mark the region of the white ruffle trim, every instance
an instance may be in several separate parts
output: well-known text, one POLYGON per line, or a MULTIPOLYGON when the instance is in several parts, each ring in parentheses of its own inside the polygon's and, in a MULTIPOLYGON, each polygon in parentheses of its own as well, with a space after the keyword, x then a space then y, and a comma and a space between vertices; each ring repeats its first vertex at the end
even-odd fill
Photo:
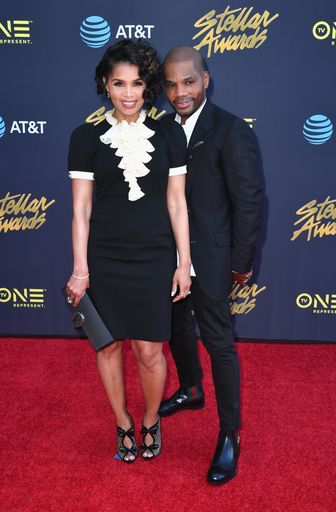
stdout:
POLYGON ((138 184, 137 179, 147 175, 150 171, 144 164, 148 163, 152 158, 149 154, 155 149, 148 139, 156 133, 143 124, 146 118, 146 111, 142 110, 137 121, 129 123, 125 120, 118 122, 109 111, 105 115, 106 119, 111 126, 107 132, 100 136, 100 140, 105 144, 109 144, 111 148, 116 149, 115 155, 122 158, 118 167, 125 170, 123 173, 125 180, 129 185, 128 199, 131 201, 136 201, 145 195, 138 184))

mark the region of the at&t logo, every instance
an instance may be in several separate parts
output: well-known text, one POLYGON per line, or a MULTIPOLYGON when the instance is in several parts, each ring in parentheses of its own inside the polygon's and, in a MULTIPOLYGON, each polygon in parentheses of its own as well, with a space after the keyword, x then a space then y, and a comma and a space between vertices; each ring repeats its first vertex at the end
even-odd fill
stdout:
POLYGON ((104 46, 108 41, 110 39, 111 33, 110 27, 106 20, 98 16, 91 16, 82 21, 80 28, 80 35, 84 43, 88 46, 92 48, 96 48, 104 46))
MULTIPOLYGON (((42 135, 45 133, 47 121, 20 120, 15 120, 11 122, 9 133, 11 134, 15 133, 18 134, 38 135, 42 135)), ((0 138, 4 136, 6 131, 6 124, 3 118, 0 115, 0 138)))
MULTIPOLYGON (((89 16, 81 22, 80 31, 80 35, 84 43, 91 48, 99 48, 105 45, 110 39, 112 32, 109 23, 103 18, 99 16, 89 16)), ((152 34, 152 29, 154 29, 154 25, 119 25, 115 35, 115 39, 121 38, 143 38, 150 39, 152 34)))
POLYGON ((320 145, 326 143, 331 137, 333 133, 333 127, 332 123, 328 117, 322 114, 313 115, 306 120, 303 127, 303 134, 305 139, 311 144, 316 145, 320 145))
POLYGON ((0 115, 0 139, 5 134, 6 128, 5 123, 2 117, 0 115))
POLYGON ((2 287, 0 290, 0 305, 6 303, 11 305, 16 308, 45 308, 45 295, 46 289, 34 288, 8 288, 2 287))
POLYGON ((336 294, 325 293, 324 295, 315 293, 316 294, 302 293, 296 297, 296 304, 300 309, 304 309, 311 310, 315 314, 336 314, 336 294))
POLYGON ((331 40, 331 45, 335 47, 336 41, 336 22, 330 23, 329 23, 325 21, 317 21, 313 27, 312 32, 314 37, 319 40, 325 40, 330 38, 331 40))
POLYGON ((0 23, 0 44, 6 45, 7 44, 31 44, 30 33, 30 26, 33 21, 27 20, 7 20, 0 23))

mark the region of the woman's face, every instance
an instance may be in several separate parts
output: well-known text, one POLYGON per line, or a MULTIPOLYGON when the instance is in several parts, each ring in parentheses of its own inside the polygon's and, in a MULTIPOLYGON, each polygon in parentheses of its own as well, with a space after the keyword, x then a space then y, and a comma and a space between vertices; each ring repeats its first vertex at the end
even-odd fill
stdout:
POLYGON ((144 102, 143 95, 146 85, 144 81, 139 78, 139 67, 127 62, 123 62, 114 66, 114 67, 106 83, 106 89, 110 95, 110 98, 115 108, 114 117, 119 121, 125 120, 129 122, 136 121, 143 106, 144 102))

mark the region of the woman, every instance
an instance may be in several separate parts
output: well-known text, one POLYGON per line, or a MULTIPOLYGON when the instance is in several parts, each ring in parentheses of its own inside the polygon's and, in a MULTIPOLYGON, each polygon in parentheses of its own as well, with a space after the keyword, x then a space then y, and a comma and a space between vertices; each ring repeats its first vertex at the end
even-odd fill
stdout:
POLYGON ((190 259, 187 208, 184 191, 186 170, 185 163, 186 143, 183 130, 176 122, 164 120, 157 122, 147 117, 144 108, 152 105, 158 93, 159 85, 159 65, 155 50, 145 43, 123 40, 107 49, 96 70, 97 93, 107 93, 114 107, 114 114, 107 113, 105 121, 97 126, 83 125, 72 132, 69 154, 69 168, 73 192, 73 221, 72 226, 74 262, 73 273, 67 284, 67 291, 76 306, 87 288, 100 315, 116 341, 97 353, 97 367, 117 422, 118 452, 122 460, 128 463, 134 462, 138 453, 134 432, 133 419, 127 411, 122 366, 122 347, 124 339, 130 339, 139 367, 140 381, 144 397, 145 407, 143 420, 141 454, 147 460, 154 458, 161 450, 160 420, 158 414, 166 376, 166 364, 162 349, 163 342, 171 337, 171 315, 172 301, 182 300, 190 290, 190 259), (179 255, 179 264, 177 270, 175 242, 179 255), (92 199, 95 181, 95 201, 92 199))

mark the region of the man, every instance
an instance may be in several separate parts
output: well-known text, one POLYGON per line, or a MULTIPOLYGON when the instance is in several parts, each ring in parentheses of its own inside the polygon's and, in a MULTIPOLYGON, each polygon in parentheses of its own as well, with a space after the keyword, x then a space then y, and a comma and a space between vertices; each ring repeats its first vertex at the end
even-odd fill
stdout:
POLYGON ((181 386, 174 395, 161 403, 160 416, 167 416, 184 409, 196 409, 204 406, 204 395, 201 382, 202 372, 199 362, 192 313, 193 308, 199 327, 202 341, 210 354, 220 427, 216 450, 207 474, 208 483, 223 484, 236 475, 239 450, 239 437, 237 431, 240 422, 239 399, 239 364, 234 342, 228 298, 233 281, 244 285, 251 276, 255 242, 260 228, 262 201, 261 176, 261 160, 255 135, 246 122, 212 104, 206 98, 209 77, 202 55, 191 47, 177 47, 170 51, 164 60, 164 82, 168 100, 176 112, 175 120, 181 124, 187 137, 187 178, 186 191, 189 213, 192 266, 191 272, 192 278, 191 296, 174 305, 173 332, 171 347, 181 386))

